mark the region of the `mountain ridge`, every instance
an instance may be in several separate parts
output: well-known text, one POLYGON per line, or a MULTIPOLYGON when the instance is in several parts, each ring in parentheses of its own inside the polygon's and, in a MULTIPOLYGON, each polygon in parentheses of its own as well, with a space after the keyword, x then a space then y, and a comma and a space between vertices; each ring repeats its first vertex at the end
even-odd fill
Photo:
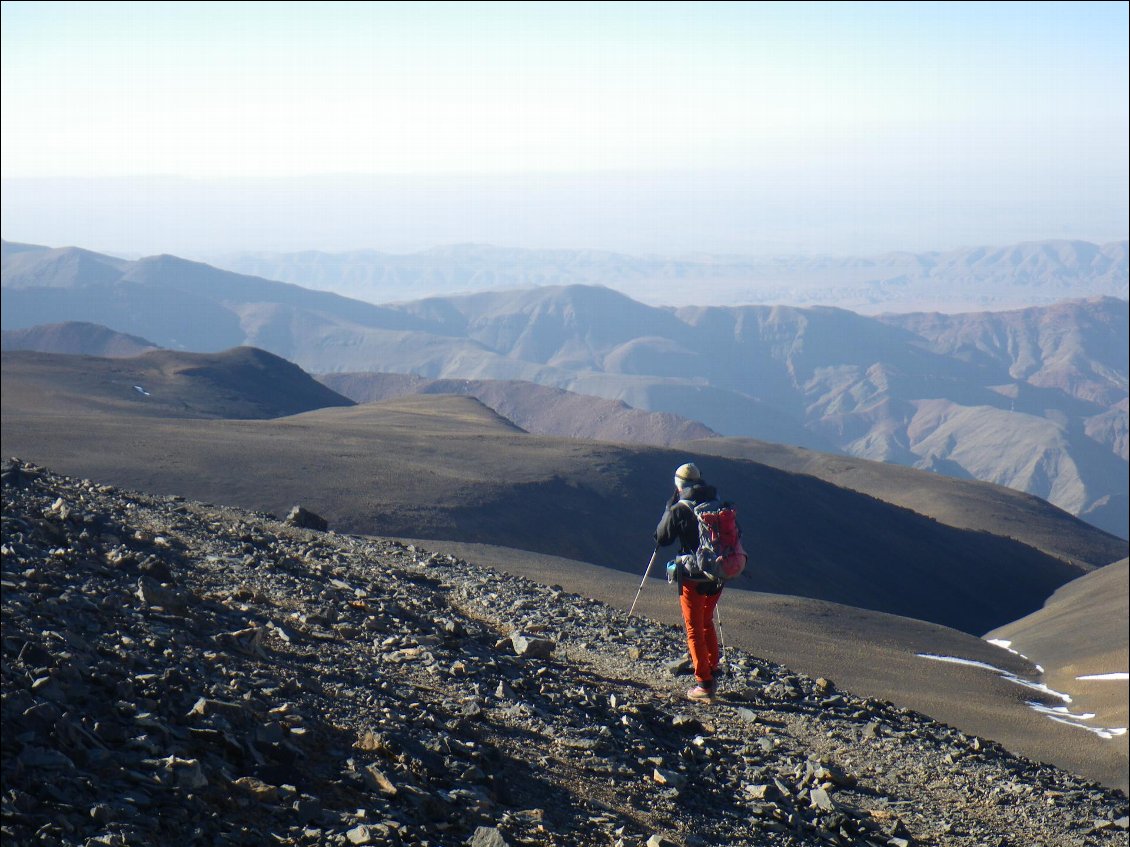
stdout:
POLYGON ((326 407, 354 405, 352 401, 323 386, 292 363, 258 348, 243 347, 212 354, 154 350, 133 357, 108 359, 22 351, 3 352, 3 387, 13 405, 55 415, 97 410, 149 417, 242 419, 273 418, 326 407))
POLYGON ((204 258, 227 269, 345 293, 370 302, 401 300, 405 291, 412 299, 536 285, 605 284, 653 305, 688 305, 686 291, 693 290, 698 304, 719 305, 741 302, 799 305, 834 305, 871 314, 886 311, 918 311, 949 303, 948 312, 1021 307, 1079 296, 1102 295, 1129 298, 1126 240, 1099 244, 1077 240, 1056 240, 916 253, 898 251, 864 257, 746 257, 730 255, 639 256, 596 250, 531 250, 479 244, 449 245, 406 255, 376 251, 224 254, 204 258))
POLYGON ((102 325, 83 322, 66 322, 58 324, 43 325, 20 330, 3 330, 0 334, 0 349, 7 351, 25 350, 33 352, 74 354, 116 358, 127 358, 155 349, 159 346, 141 337, 116 332, 102 325))
POLYGON ((318 374, 319 381, 341 394, 359 403, 375 402, 408 394, 465 394, 473 396, 525 430, 534 434, 659 446, 670 446, 695 439, 717 437, 716 433, 700 423, 665 413, 647 412, 629 407, 621 401, 603 400, 532 383, 472 380, 429 380, 409 375, 366 373, 352 374, 318 374))

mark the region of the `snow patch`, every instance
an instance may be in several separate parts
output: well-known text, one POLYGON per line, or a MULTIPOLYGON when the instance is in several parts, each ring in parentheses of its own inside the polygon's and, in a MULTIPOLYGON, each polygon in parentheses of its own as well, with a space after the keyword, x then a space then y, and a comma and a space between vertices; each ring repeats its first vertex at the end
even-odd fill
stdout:
POLYGON ((1076 677, 1077 680, 1088 681, 1126 681, 1130 679, 1130 675, 1126 672, 1117 672, 1115 673, 1085 675, 1076 677))
MULTIPOLYGON (((1028 661, 1032 661, 1027 656, 1012 648, 1012 641, 1003 639, 986 639, 988 643, 992 644, 1001 648, 1028 661)), ((1039 672, 1043 673, 1043 668, 1038 665, 1036 665, 1039 672)))
POLYGON ((1093 713, 1072 714, 1067 707, 1052 707, 1033 701, 1027 704, 1034 710, 1052 716, 1067 718, 1074 720, 1090 720, 1097 716, 1093 713))
POLYGON ((1093 719, 1096 714, 1086 713, 1077 715, 1071 714, 1066 707, 1055 708, 1034 702, 1028 702, 1029 707, 1036 711, 1045 715, 1056 722, 1091 732, 1103 739, 1110 739, 1127 734, 1127 727, 1115 728, 1109 728, 1089 726, 1081 722, 1093 719))
POLYGON ((923 653, 918 653, 919 657, 937 661, 975 667, 990 670, 1002 675, 1008 675, 1006 672, 992 665, 978 661, 954 657, 923 653))
POLYGON ((1072 703, 1072 698, 1068 695, 1054 690, 1043 684, 1024 679, 1004 670, 983 662, 933 654, 919 653, 918 656, 932 660, 980 668, 991 671, 1007 681, 1035 690, 1068 703, 1072 703))
MULTIPOLYGON (((1094 713, 1073 714, 1066 706, 1053 707, 1037 701, 1027 701, 1030 708, 1056 722, 1091 732, 1103 739, 1110 739, 1124 735, 1128 732, 1127 727, 1111 728, 1089 726, 1082 722, 1096 718, 1094 713)), ((979 668, 991 671, 1006 680, 1043 693, 1061 700, 1066 703, 1072 703, 1072 697, 1053 690, 1043 684, 1023 679, 987 663, 961 658, 924 653, 918 653, 921 658, 979 668)), ((1102 680, 1125 680, 1129 676, 1125 673, 1115 673, 1076 677, 1081 680, 1093 679, 1102 680)), ((1009 649, 1010 642, 991 641, 996 645, 1009 649)), ((1042 674, 1044 669, 1037 667, 1042 674)))
POLYGON ((135 391, 144 396, 151 396, 150 392, 146 391, 142 386, 138 385, 134 385, 133 387, 135 391))

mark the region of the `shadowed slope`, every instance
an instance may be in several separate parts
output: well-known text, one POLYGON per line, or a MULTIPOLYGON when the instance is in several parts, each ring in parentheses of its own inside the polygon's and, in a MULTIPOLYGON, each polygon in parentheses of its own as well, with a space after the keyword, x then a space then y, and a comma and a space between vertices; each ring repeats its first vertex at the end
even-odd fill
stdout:
POLYGON ((794 473, 807 474, 930 517, 948 525, 1011 537, 1064 560, 1092 567, 1101 567, 1125 555, 1127 542, 1079 520, 1039 498, 999 486, 968 480, 961 480, 891 464, 819 452, 750 439, 720 438, 696 441, 683 445, 688 450, 722 457, 747 459, 794 473))

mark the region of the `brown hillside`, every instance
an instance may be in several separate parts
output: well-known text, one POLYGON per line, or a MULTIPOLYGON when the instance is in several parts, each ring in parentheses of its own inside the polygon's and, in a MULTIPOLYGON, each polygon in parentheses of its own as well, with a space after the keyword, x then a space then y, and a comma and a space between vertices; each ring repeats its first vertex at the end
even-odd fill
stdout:
MULTIPOLYGON (((301 500, 345 530, 487 543, 568 557, 634 572, 651 549, 651 535, 666 499, 672 469, 688 458, 687 453, 525 435, 470 398, 422 396, 352 408, 330 408, 272 421, 180 420, 121 414, 51 414, 27 405, 27 394, 4 390, 3 452, 52 465, 69 474, 102 478, 123 485, 282 513, 301 500)), ((957 529, 804 475, 791 474, 751 462, 701 458, 702 469, 724 494, 740 503, 747 546, 758 565, 743 587, 783 594, 795 594, 930 620, 978 634, 1037 609, 1056 588, 1083 572, 1022 544, 985 533, 957 529)))
POLYGON ((329 390, 290 362, 256 348, 237 348, 220 353, 206 354, 159 350, 126 360, 24 352, 3 353, 3 389, 6 402, 13 407, 51 414, 64 414, 94 411, 149 417, 254 419, 278 417, 322 407, 353 405, 351 401, 329 390))
MULTIPOLYGON (((992 632, 988 637, 1011 642, 1012 648, 1042 666, 1049 686, 1072 697, 1071 712, 1096 712, 1096 722, 1108 727, 1128 727, 1130 721, 1126 680, 1083 680, 1078 677, 1125 673, 1128 669, 1128 642, 1127 622, 1130 616, 1130 561, 1124 559, 1072 581, 1055 592, 1042 609, 992 632)), ((1124 735, 1119 742, 1125 748, 1128 739, 1124 735)))

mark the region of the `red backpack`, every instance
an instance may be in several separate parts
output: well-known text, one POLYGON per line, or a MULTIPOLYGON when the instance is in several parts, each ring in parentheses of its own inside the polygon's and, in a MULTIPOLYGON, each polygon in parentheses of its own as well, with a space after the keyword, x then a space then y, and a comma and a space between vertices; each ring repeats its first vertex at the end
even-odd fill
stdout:
POLYGON ((714 500, 695 505, 685 500, 680 502, 692 510, 697 520, 699 533, 699 545, 692 562, 687 562, 685 578, 694 581, 723 583, 744 573, 748 558, 741 544, 741 530, 737 521, 736 508, 729 502, 721 503, 714 500))

